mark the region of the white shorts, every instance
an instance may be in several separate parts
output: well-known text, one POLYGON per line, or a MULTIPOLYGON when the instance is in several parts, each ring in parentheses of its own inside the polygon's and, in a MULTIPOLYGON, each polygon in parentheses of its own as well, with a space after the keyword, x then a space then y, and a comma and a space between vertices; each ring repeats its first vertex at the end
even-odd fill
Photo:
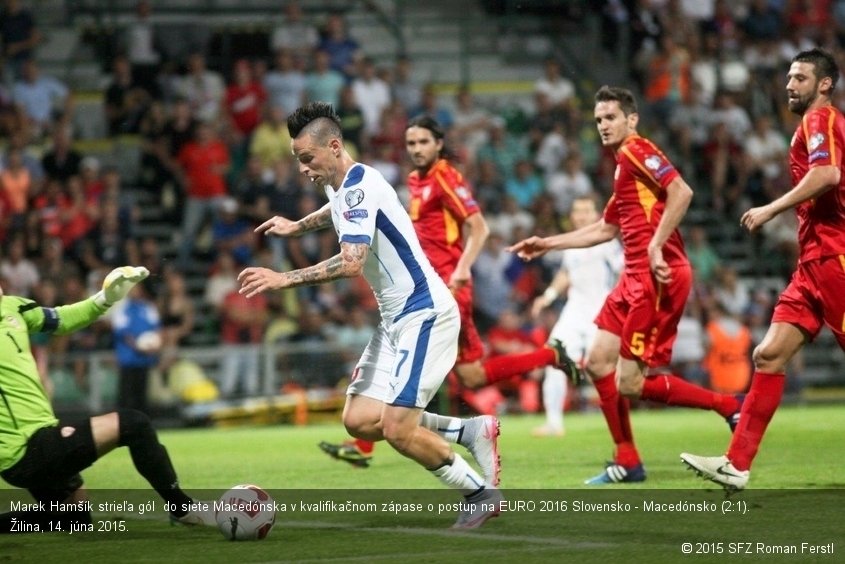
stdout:
POLYGON ((597 327, 593 321, 595 316, 574 313, 569 315, 564 311, 554 326, 550 334, 550 338, 558 339, 563 343, 567 351, 567 355, 583 367, 590 347, 597 332, 597 327))
POLYGON ((457 357, 460 320, 457 305, 440 312, 429 309, 410 314, 388 328, 383 321, 368 344, 354 371, 347 391, 347 395, 360 395, 379 400, 386 404, 395 406, 425 408, 431 400, 454 365, 457 357))

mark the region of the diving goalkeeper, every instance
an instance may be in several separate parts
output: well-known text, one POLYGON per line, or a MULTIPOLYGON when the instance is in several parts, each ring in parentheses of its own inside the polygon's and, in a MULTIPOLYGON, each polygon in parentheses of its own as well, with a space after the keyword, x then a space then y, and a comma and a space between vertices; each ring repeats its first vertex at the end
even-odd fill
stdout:
POLYGON ((148 417, 139 411, 124 409, 74 422, 60 422, 56 417, 40 380, 31 350, 29 334, 41 332, 63 335, 88 326, 128 293, 130 289, 148 276, 150 271, 143 267, 124 266, 113 270, 104 280, 102 290, 80 302, 53 308, 43 307, 28 299, 0 294, 0 476, 11 485, 27 489, 36 501, 31 510, 0 514, 0 534, 16 531, 50 531, 50 524, 63 520, 62 527, 91 523, 91 514, 80 501, 87 500, 80 472, 117 447, 127 446, 136 469, 174 510, 170 513, 172 520, 191 525, 215 524, 210 515, 193 509, 198 506, 181 490, 167 451, 160 443, 148 417), (71 510, 55 510, 71 506, 71 510))

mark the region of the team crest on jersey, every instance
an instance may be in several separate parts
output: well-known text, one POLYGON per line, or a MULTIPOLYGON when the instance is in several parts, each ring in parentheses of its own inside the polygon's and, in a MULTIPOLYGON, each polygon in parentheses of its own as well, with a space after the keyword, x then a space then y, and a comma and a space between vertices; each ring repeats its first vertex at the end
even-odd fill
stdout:
POLYGON ((13 316, 6 316, 5 320, 7 324, 11 326, 16 329, 20 329, 21 327, 19 323, 18 319, 13 316))
POLYGON ((810 151, 813 151, 824 143, 825 139, 825 135, 821 133, 817 133, 812 135, 808 141, 808 147, 810 151))
POLYGON ((358 189, 355 189, 350 191, 345 194, 345 201, 348 206, 352 208, 360 204, 364 199, 364 194, 362 190, 358 189))
POLYGON ((431 193, 431 187, 427 186, 423 189, 422 193, 421 198, 424 201, 428 200, 429 197, 431 193))

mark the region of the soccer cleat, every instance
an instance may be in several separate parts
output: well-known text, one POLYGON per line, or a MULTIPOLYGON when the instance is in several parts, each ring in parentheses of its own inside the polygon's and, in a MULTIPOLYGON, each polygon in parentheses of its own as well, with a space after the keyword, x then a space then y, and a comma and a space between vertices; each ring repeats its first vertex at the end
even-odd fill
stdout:
POLYGON ((323 441, 318 444, 319 448, 333 458, 347 462, 355 467, 364 468, 368 467, 372 458, 371 454, 364 453, 353 444, 342 444, 338 445, 323 441))
POLYGON ((679 456, 683 462, 699 476, 721 485, 728 492, 738 491, 744 489, 747 484, 750 473, 748 470, 743 471, 737 470, 726 456, 707 457, 694 455, 687 453, 683 453, 679 456))
POLYGON ((466 497, 462 505, 464 508, 459 515, 457 520, 451 528, 454 529, 475 529, 481 526, 488 520, 499 515, 501 508, 501 504, 504 498, 500 490, 494 488, 486 487, 480 491, 466 497))
POLYGON ((739 406, 736 411, 729 416, 725 418, 730 428, 733 433, 738 425, 743 404, 745 400, 746 396, 745 394, 736 394, 734 397, 738 400, 739 406))
POLYGON ((555 356, 555 367, 563 371, 573 384, 578 384, 581 378, 581 372, 576 362, 567 355, 565 347, 561 341, 557 339, 551 339, 547 342, 546 346, 554 352, 555 356))
POLYGON ((633 467, 627 468, 615 462, 608 462, 603 472, 596 476, 585 481, 585 485, 591 485, 595 486, 618 483, 625 483, 644 482, 646 479, 646 473, 643 464, 640 463, 633 467))
POLYGON ((181 525, 193 527, 196 526, 217 526, 214 508, 214 503, 210 501, 196 503, 195 505, 202 506, 207 509, 193 509, 189 511, 181 517, 177 517, 170 513, 170 521, 172 525, 181 525))
POLYGON ((497 445, 498 437, 500 433, 500 422, 495 416, 483 415, 471 418, 465 421, 459 442, 468 450, 482 471, 483 476, 487 484, 498 487, 500 480, 500 458, 497 445))

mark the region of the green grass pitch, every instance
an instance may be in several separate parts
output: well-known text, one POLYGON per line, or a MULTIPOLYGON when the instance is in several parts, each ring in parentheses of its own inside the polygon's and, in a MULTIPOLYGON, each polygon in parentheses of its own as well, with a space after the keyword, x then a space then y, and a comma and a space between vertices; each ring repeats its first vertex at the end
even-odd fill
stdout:
POLYGON ((346 437, 340 424, 161 431, 186 492, 200 499, 214 499, 234 484, 253 483, 268 489, 277 501, 292 504, 304 499, 367 500, 379 508, 369 512, 306 511, 280 512, 270 537, 260 542, 227 542, 217 530, 169 526, 162 503, 136 473, 125 448, 111 454, 83 473, 93 501, 142 498, 158 500, 155 512, 139 516, 138 510, 95 512, 95 523, 123 522, 124 532, 60 533, 0 536, 0 563, 11 562, 403 562, 579 562, 845 562, 845 477, 843 473, 845 410, 840 406, 784 407, 776 414, 755 465, 748 491, 727 498, 716 486, 697 478, 678 461, 680 451, 717 455, 726 448, 730 435, 726 423, 711 413, 680 409, 640 410, 633 412, 634 429, 649 476, 645 484, 587 488, 582 481, 598 472, 612 450, 603 418, 598 412, 568 415, 565 438, 532 438, 529 431, 542 420, 536 416, 505 416, 501 423, 502 488, 514 508, 476 531, 450 532, 455 513, 391 511, 381 504, 390 502, 436 504, 460 501, 457 494, 444 490, 432 476, 380 443, 370 469, 357 469, 329 458, 315 447, 320 440, 340 440, 346 437), (645 502, 704 503, 717 511, 644 511, 645 502), (810 553, 811 544, 833 549, 833 554, 810 553), (621 507, 622 511, 598 512, 592 504, 621 507), (683 554, 683 543, 690 543, 693 554, 683 554))

